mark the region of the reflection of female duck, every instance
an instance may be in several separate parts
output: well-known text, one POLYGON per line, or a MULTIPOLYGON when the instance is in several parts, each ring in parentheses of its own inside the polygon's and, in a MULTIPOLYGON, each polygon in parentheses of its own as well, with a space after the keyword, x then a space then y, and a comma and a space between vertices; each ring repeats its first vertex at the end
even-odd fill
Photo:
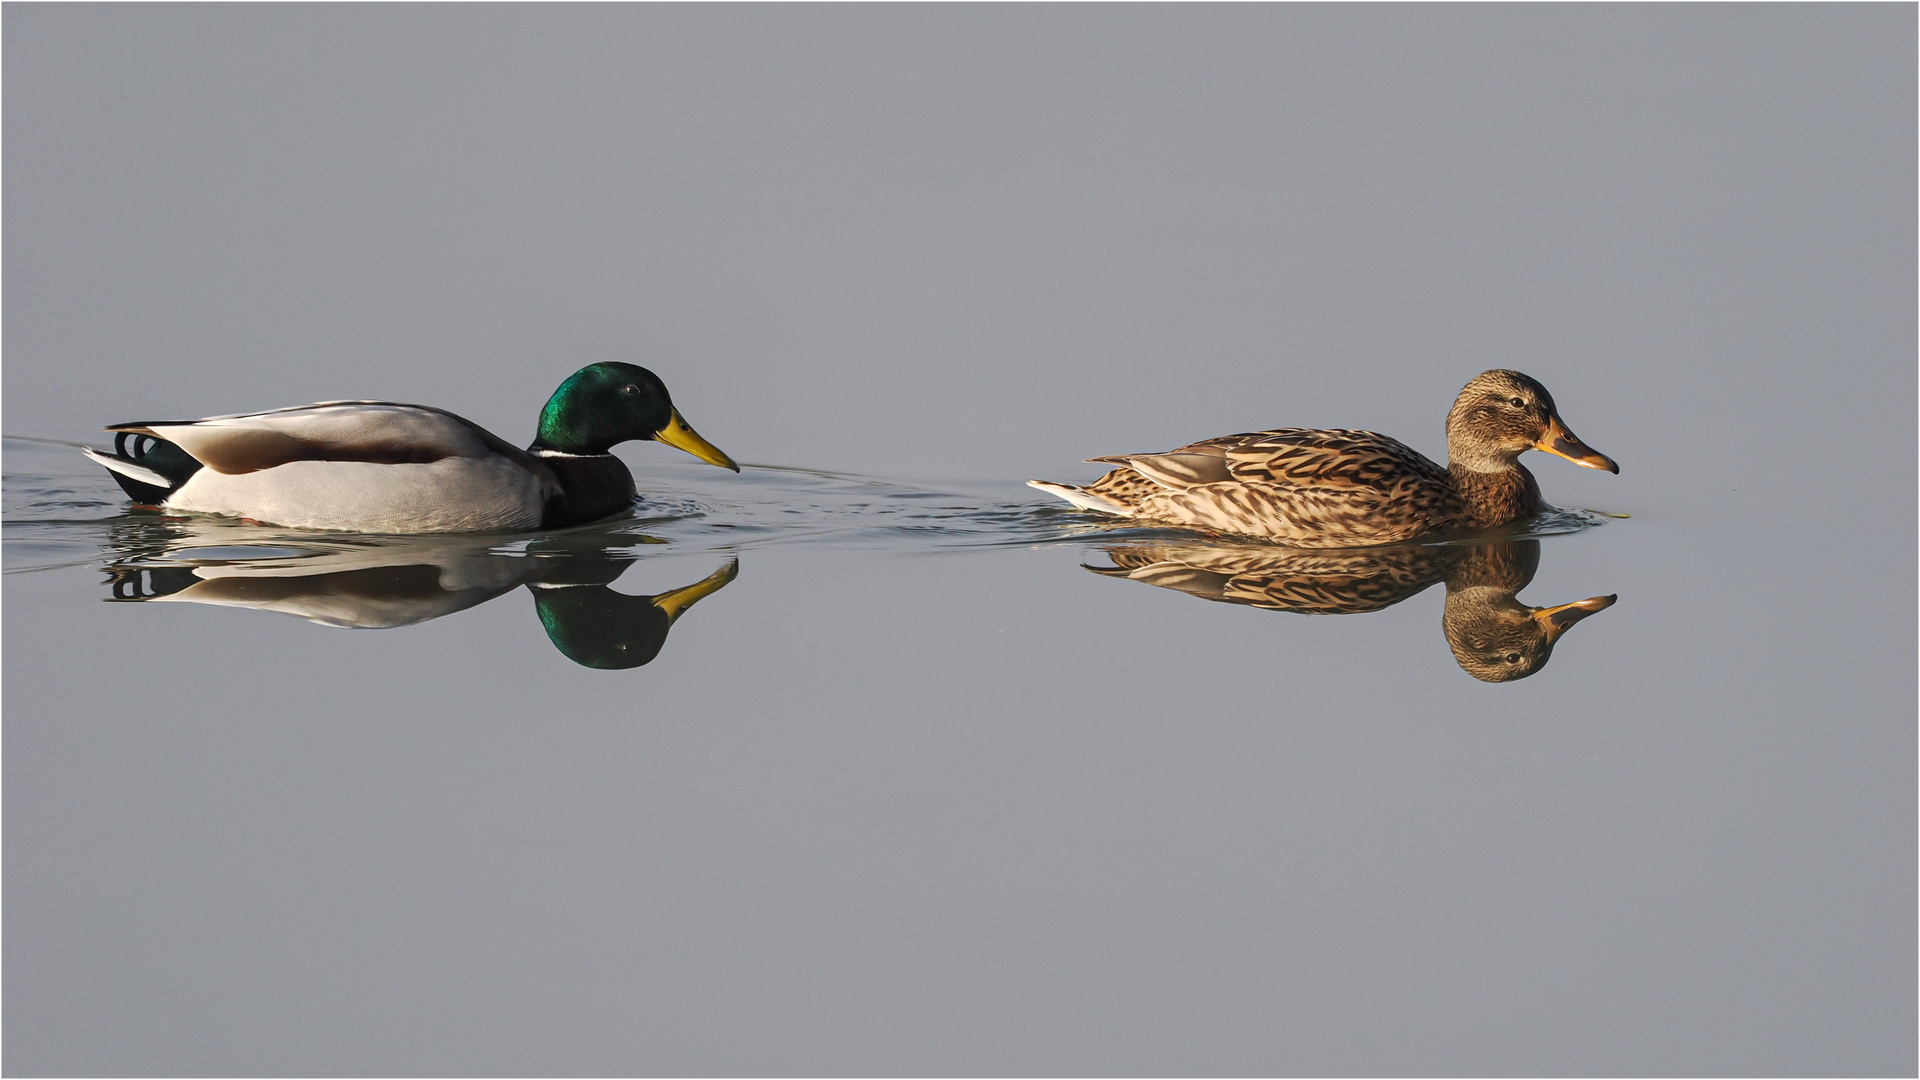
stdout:
POLYGON ((1544 609, 1521 604, 1514 595, 1530 582, 1538 566, 1540 546, 1536 539, 1458 545, 1402 546, 1367 550, 1311 551, 1185 542, 1113 546, 1107 550, 1113 567, 1087 567, 1095 572, 1178 590, 1204 599, 1307 614, 1348 614, 1376 611, 1400 602, 1443 580, 1446 584, 1443 631, 1460 667, 1478 679, 1498 683, 1523 678, 1545 667, 1555 642, 1576 622, 1615 603, 1617 596, 1601 596, 1544 609))
MULTIPOLYGON (((583 666, 610 669, 644 666, 658 654, 674 621, 698 600, 722 588, 738 575, 734 559, 700 582, 653 596, 627 596, 608 587, 636 560, 631 554, 584 544, 578 535, 538 541, 523 556, 495 552, 491 541, 412 538, 390 542, 329 543, 309 537, 297 542, 301 553, 260 558, 194 558, 193 548, 231 547, 254 539, 243 530, 216 530, 148 551, 109 567, 114 600, 186 602, 277 611, 333 627, 390 628, 420 623, 465 610, 526 584, 551 642, 565 655, 583 666)), ((276 539, 275 548, 295 546, 276 539)))
POLYGON ((1535 479, 1517 459, 1526 449, 1542 450, 1592 468, 1619 472, 1613 460, 1581 443, 1563 423, 1542 384, 1516 371, 1490 370, 1473 379, 1459 394, 1447 418, 1449 465, 1444 468, 1396 440, 1372 432, 1353 430, 1278 429, 1206 440, 1163 453, 1118 455, 1088 459, 1120 465, 1085 488, 1036 480, 1028 483, 1084 508, 1127 518, 1271 539, 1296 547, 1337 548, 1401 542, 1429 532, 1502 526, 1535 514, 1543 506, 1535 479))

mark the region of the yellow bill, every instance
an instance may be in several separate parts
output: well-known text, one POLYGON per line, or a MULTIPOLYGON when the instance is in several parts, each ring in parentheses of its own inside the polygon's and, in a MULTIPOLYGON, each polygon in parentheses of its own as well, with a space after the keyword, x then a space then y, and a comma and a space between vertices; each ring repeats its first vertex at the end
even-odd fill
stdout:
POLYGON ((740 468, 729 456, 704 439, 687 424, 676 408, 667 426, 656 433, 654 439, 684 451, 707 463, 739 472, 740 468))
POLYGON ((654 597, 652 603, 666 614, 670 625, 685 610, 701 599, 717 591, 735 579, 738 573, 738 560, 730 561, 701 581, 654 597))

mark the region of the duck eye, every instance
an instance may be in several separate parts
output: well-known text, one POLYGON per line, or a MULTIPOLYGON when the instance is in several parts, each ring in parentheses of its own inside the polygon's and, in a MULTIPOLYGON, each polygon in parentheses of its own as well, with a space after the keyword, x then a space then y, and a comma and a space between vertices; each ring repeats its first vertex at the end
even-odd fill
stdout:
POLYGON ((1507 654, 1506 661, 1509 663, 1516 663, 1520 662, 1521 657, 1518 652, 1507 654))
POLYGON ((619 389, 623 394, 632 395, 636 395, 640 392, 640 388, 634 384, 625 384, 619 389))
POLYGON ((1516 408, 1523 408, 1525 405, 1525 401, 1518 397, 1509 398, 1509 403, 1516 408))

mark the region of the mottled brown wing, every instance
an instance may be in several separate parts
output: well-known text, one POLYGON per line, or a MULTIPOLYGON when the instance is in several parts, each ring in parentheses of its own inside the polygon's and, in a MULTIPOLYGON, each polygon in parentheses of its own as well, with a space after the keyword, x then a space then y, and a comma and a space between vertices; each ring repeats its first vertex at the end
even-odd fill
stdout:
POLYGON ((1268 537, 1296 546, 1323 548, 1373 545, 1410 539, 1436 527, 1452 515, 1450 482, 1443 468, 1396 440, 1372 432, 1344 429, 1278 429, 1209 439, 1162 453, 1118 455, 1093 459, 1127 465, 1099 481, 1113 493, 1101 493, 1134 509, 1137 515, 1219 532, 1268 537))
POLYGON ((1395 439, 1373 432, 1349 429, 1276 429, 1209 440, 1176 450, 1174 454, 1212 454, 1221 457, 1233 479, 1249 482, 1336 489, 1363 486, 1383 491, 1411 476, 1444 483, 1447 470, 1395 439))
POLYGON ((1165 487, 1181 488, 1233 480, 1333 488, 1360 486, 1381 488, 1409 475, 1444 481, 1445 469, 1393 438, 1371 432, 1347 429, 1280 429, 1212 438, 1160 453, 1112 455, 1088 460, 1126 465, 1165 487))
POLYGON ((1112 462, 1127 466, 1163 487, 1182 488, 1204 483, 1223 482, 1233 479, 1223 454, 1211 448, 1198 451, 1179 450, 1160 453, 1106 456, 1087 460, 1095 462, 1112 462))
POLYGON ((1162 489, 1159 485, 1129 467, 1122 467, 1110 471, 1091 484, 1086 485, 1086 490, 1127 507, 1135 507, 1142 496, 1162 489))
POLYGON ((1143 496, 1136 506, 1137 515, 1219 532, 1268 537, 1293 546, 1316 548, 1358 547, 1409 540, 1431 530, 1445 511, 1448 489, 1418 476, 1404 476, 1382 485, 1312 486, 1241 481, 1200 485, 1180 490, 1163 489, 1143 496))

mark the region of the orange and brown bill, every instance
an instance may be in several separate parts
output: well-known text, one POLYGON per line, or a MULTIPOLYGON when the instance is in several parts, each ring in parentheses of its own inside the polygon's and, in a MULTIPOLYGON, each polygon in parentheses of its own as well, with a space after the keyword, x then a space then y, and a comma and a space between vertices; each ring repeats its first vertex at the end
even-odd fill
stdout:
POLYGON ((1588 468, 1603 469, 1615 474, 1619 474, 1619 467, 1613 459, 1586 445, 1570 431, 1556 414, 1551 419, 1548 429, 1534 445, 1535 449, 1561 457, 1588 468))
POLYGON ((1590 598, 1552 607, 1535 609, 1530 616, 1542 629, 1546 642, 1550 644, 1579 621, 1611 606, 1617 601, 1617 594, 1590 598))

